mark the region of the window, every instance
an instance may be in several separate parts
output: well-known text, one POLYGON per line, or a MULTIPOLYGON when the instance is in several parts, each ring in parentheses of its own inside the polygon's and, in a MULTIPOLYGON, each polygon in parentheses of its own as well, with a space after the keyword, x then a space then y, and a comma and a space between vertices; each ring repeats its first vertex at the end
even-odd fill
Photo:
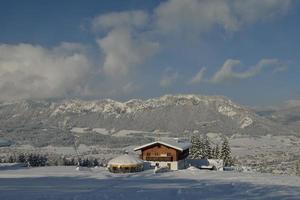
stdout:
POLYGON ((167 153, 167 156, 171 156, 171 153, 167 153))
POLYGON ((171 168, 171 163, 167 163, 167 166, 170 170, 171 168))
POLYGON ((148 152, 147 155, 148 156, 152 155, 148 152))

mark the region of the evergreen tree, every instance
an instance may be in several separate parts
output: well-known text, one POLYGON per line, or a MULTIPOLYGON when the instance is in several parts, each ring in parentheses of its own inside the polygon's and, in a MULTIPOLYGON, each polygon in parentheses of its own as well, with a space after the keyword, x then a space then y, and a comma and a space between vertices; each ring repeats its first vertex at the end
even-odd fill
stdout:
POLYGON ((192 159, 196 159, 211 158, 211 148, 209 140, 206 138, 198 136, 199 137, 193 136, 192 139, 191 143, 192 143, 190 154, 190 156, 192 159))
POLYGON ((28 166, 37 167, 42 166, 46 166, 48 159, 46 155, 34 154, 30 154, 27 159, 26 161, 28 166))
POLYGON ((300 176, 300 162, 299 160, 296 164, 295 174, 298 176, 300 176))
POLYGON ((99 163, 97 159, 94 159, 93 164, 93 166, 99 166, 99 163))
POLYGON ((34 153, 32 162, 31 166, 39 166, 39 157, 36 153, 35 155, 34 153))
POLYGON ((77 165, 78 166, 84 166, 82 165, 83 163, 83 162, 81 158, 78 158, 77 165))
POLYGON ((217 143, 213 150, 213 155, 211 156, 215 159, 220 159, 220 151, 219 146, 217 143))
POLYGON ((24 154, 22 153, 20 154, 19 154, 18 158, 18 162, 21 163, 25 163, 26 162, 26 158, 24 154))
POLYGON ((76 164, 75 159, 73 157, 70 162, 70 165, 75 166, 76 164))
POLYGON ((198 157, 198 140, 199 140, 196 136, 192 136, 191 141, 190 156, 189 154, 190 158, 195 159, 198 157))
POLYGON ((31 154, 30 153, 27 159, 27 165, 28 167, 32 166, 33 159, 33 155, 31 154))
POLYGON ((213 158, 212 157, 212 151, 209 139, 206 137, 204 137, 203 141, 202 139, 203 143, 202 158, 209 159, 213 158))
POLYGON ((11 155, 10 154, 8 161, 10 163, 14 163, 15 162, 15 158, 11 155))
POLYGON ((226 139, 228 138, 224 138, 223 141, 221 152, 221 159, 223 159, 224 165, 225 166, 229 166, 233 165, 233 160, 231 155, 231 151, 228 140, 226 139))
POLYGON ((40 158, 40 165, 38 166, 46 166, 48 159, 46 155, 41 155, 40 158))
POLYGON ((65 157, 63 157, 63 165, 65 166, 69 166, 69 160, 65 157))
POLYGON ((197 158, 201 159, 205 158, 206 154, 206 151, 204 139, 203 137, 199 137, 198 139, 197 148, 198 149, 197 154, 197 158))
POLYGON ((94 165, 93 166, 94 160, 90 158, 86 160, 88 160, 88 167, 93 167, 94 165))

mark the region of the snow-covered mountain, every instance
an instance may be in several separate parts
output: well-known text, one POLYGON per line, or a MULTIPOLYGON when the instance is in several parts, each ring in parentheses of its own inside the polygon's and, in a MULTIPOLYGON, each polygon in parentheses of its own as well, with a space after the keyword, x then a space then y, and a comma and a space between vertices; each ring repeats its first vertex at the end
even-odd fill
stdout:
POLYGON ((68 140, 67 135, 60 134, 69 128, 77 127, 102 128, 115 131, 125 129, 145 131, 151 131, 155 130, 168 131, 178 134, 183 133, 206 133, 208 132, 221 133, 228 135, 237 134, 260 135, 271 134, 275 135, 284 134, 292 134, 293 132, 257 114, 247 107, 239 105, 224 97, 216 96, 186 95, 166 95, 161 97, 147 100, 134 99, 124 102, 120 102, 109 99, 88 101, 84 100, 37 101, 29 100, 0 104, 0 134, 5 137, 12 136, 14 140, 24 140, 30 137, 37 141, 41 138, 64 140, 68 140))
POLYGON ((296 132, 300 130, 300 105, 296 105, 292 106, 284 106, 272 109, 260 110, 257 111, 257 115, 258 113, 259 115, 269 119, 269 120, 286 127, 296 132))

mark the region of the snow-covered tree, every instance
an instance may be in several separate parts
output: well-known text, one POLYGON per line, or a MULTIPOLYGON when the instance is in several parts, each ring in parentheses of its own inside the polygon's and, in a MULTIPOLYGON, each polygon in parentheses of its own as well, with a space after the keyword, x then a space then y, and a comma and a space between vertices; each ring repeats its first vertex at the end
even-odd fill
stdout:
POLYGON ((48 159, 46 155, 32 154, 30 154, 26 160, 27 161, 27 165, 30 166, 34 167, 41 166, 46 166, 47 164, 48 159))
POLYGON ((197 142, 198 138, 196 136, 192 136, 191 141, 191 145, 190 152, 189 154, 190 158, 194 159, 197 158, 197 153, 198 149, 197 146, 198 140, 197 142))
POLYGON ((192 136, 191 143, 192 145, 190 151, 190 158, 195 159, 201 159, 203 154, 203 143, 200 138, 196 136, 192 136))
POLYGON ((300 159, 296 164, 295 172, 297 176, 300 176, 300 159))
POLYGON ((16 160, 14 156, 12 155, 10 155, 8 161, 9 163, 13 163, 17 161, 16 160))
POLYGON ((208 159, 212 158, 212 151, 209 139, 206 137, 205 136, 202 140, 203 142, 201 143, 203 143, 202 158, 204 158, 208 159))
POLYGON ((93 166, 99 166, 99 161, 96 159, 94 159, 93 164, 93 166))
POLYGON ((193 136, 191 140, 191 144, 192 144, 190 151, 190 158, 195 159, 212 158, 212 151, 210 142, 208 138, 207 137, 193 136))
POLYGON ((220 159, 220 151, 219 146, 217 143, 216 146, 213 148, 212 153, 212 158, 216 159, 220 159))
POLYGON ((21 163, 25 163, 26 162, 26 158, 24 154, 22 153, 20 154, 19 154, 18 158, 18 162, 21 163))
POLYGON ((223 159, 224 165, 225 166, 232 166, 233 164, 233 160, 231 155, 231 151, 228 140, 229 139, 225 138, 224 137, 221 151, 221 159, 223 159))

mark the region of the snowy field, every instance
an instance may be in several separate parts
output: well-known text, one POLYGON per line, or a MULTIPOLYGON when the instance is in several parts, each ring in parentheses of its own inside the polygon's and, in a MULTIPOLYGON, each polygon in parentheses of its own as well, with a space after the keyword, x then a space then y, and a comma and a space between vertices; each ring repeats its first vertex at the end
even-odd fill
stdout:
MULTIPOLYGON (((249 167, 254 171, 265 172, 277 174, 295 175, 296 162, 300 159, 300 138, 293 136, 273 136, 269 135, 257 137, 236 134, 229 138, 229 140, 233 156, 237 159, 236 166, 245 166, 249 167)), ((90 145, 80 144, 78 150, 81 156, 87 158, 91 157, 96 158, 105 164, 109 160, 124 153, 124 151, 135 153, 132 149, 146 143, 135 140, 137 136, 146 133, 138 130, 125 130, 115 131, 99 128, 92 130, 98 133, 104 135, 109 133, 114 138, 122 138, 119 142, 123 141, 123 137, 128 141, 133 141, 124 146, 120 143, 114 143, 113 148, 110 143, 90 145)), ((13 146, 0 148, 0 159, 7 160, 10 155, 18 155, 21 153, 27 154, 31 153, 48 154, 54 155, 56 157, 61 157, 65 156, 69 158, 77 156, 73 147, 74 146, 56 146, 34 147, 30 145, 11 145, 13 146)), ((220 145, 222 141, 222 134, 218 133, 208 133, 207 135, 211 140, 213 145, 218 144, 220 145)), ((170 134, 167 132, 160 132, 158 137, 163 138, 170 134)), ((90 128, 84 128, 80 129, 78 127, 72 130, 79 131, 90 130, 90 128)), ((88 133, 77 133, 82 136, 88 133)), ((152 131, 152 136, 156 135, 152 131)))
POLYGON ((28 168, 7 168, 0 170, 0 200, 19 200, 26 199, 30 200, 41 199, 63 199, 72 200, 107 199, 125 200, 146 199, 196 199, 212 199, 216 200, 221 199, 268 199, 272 200, 281 199, 300 199, 300 177, 284 176, 275 176, 270 174, 248 173, 226 172, 204 171, 196 169, 189 169, 167 173, 155 174, 150 170, 134 174, 111 174, 104 168, 88 169, 76 172, 75 167, 54 167, 28 168))

